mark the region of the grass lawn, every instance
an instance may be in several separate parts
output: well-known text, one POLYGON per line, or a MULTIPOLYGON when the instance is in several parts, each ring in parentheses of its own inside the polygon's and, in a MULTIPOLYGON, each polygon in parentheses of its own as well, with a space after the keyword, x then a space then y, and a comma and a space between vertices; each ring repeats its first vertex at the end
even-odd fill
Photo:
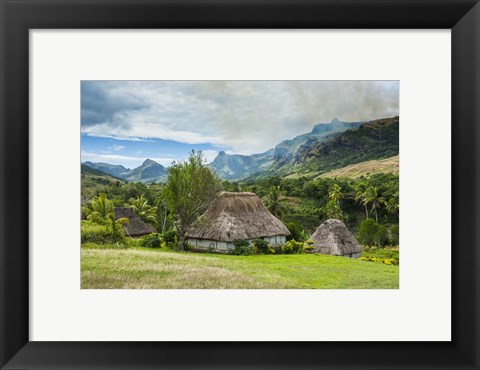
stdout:
POLYGON ((82 248, 81 261, 82 289, 175 289, 179 288, 202 289, 235 289, 248 288, 255 289, 268 288, 272 289, 281 288, 375 289, 394 289, 399 287, 399 267, 326 255, 303 254, 299 255, 267 255, 241 256, 176 252, 163 249, 149 249, 137 247, 126 249, 106 248, 89 243, 82 248))

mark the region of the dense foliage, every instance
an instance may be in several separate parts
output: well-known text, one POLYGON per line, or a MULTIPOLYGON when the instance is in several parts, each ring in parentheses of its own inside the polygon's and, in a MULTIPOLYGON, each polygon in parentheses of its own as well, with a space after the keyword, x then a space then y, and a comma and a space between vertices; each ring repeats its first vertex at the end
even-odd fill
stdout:
POLYGON ((239 182, 219 181, 206 165, 200 153, 192 152, 188 161, 174 164, 169 170, 169 176, 166 184, 120 183, 112 181, 98 187, 93 195, 91 189, 81 195, 85 205, 82 209, 82 217, 103 225, 110 230, 111 240, 115 239, 114 232, 121 238, 121 225, 112 223, 111 215, 114 207, 130 206, 145 221, 154 226, 159 234, 162 244, 169 247, 184 246, 184 235, 186 230, 208 206, 211 201, 219 191, 246 191, 256 193, 268 209, 277 217, 283 221, 291 233, 289 239, 304 243, 322 222, 330 218, 342 219, 364 245, 384 246, 389 245, 396 246, 399 242, 399 180, 398 175, 378 173, 353 179, 347 178, 287 178, 273 177, 239 182))

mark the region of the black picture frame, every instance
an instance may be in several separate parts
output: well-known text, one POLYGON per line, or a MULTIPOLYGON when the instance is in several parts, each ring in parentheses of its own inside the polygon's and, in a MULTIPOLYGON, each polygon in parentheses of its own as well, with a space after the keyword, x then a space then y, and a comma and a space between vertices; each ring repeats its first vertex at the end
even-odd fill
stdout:
POLYGON ((293 369, 480 369, 479 314, 480 310, 479 215, 479 191, 480 5, 474 0, 382 0, 259 0, 180 0, 104 1, 0 0, 0 23, 1 27, 0 54, 1 113, 0 222, 1 281, 0 296, 0 368, 5 369, 293 369), (452 48, 452 340, 448 342, 242 342, 29 342, 29 129, 29 29, 53 29, 249 28, 270 29, 284 28, 379 29, 451 29, 452 48))

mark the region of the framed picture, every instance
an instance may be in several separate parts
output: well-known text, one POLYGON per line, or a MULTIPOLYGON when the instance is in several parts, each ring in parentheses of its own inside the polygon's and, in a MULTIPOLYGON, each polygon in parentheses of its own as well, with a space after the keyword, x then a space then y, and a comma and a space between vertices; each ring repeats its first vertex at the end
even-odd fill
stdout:
POLYGON ((438 368, 479 369, 478 177, 480 5, 476 2, 268 1, 260 2, 160 1, 1 1, 1 252, 1 368, 337 368, 438 368))

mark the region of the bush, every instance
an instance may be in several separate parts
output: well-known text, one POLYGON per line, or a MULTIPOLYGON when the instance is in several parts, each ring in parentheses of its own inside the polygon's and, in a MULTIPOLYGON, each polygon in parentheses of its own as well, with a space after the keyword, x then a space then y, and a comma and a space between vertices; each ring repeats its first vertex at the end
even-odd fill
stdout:
POLYGON ((309 239, 305 241, 304 247, 304 251, 306 252, 310 252, 314 250, 315 249, 314 245, 313 247, 314 241, 309 239))
POLYGON ((250 244, 250 242, 246 240, 237 240, 233 241, 234 248, 232 249, 231 254, 238 255, 252 255, 256 253, 254 246, 250 244))
POLYGON ((393 225, 390 230, 391 237, 390 237, 392 245, 396 246, 399 245, 399 225, 397 224, 395 225, 393 225))
POLYGON ((385 225, 378 225, 376 236, 376 241, 377 245, 381 246, 385 246, 388 245, 389 241, 387 230, 387 229, 385 225))
POLYGON ((141 246, 147 248, 160 248, 161 246, 161 241, 158 235, 159 234, 153 233, 150 234, 142 238, 140 242, 141 246))
POLYGON ((98 224, 91 221, 81 220, 81 244, 87 243, 106 244, 111 242, 111 232, 103 225, 98 224))
POLYGON ((358 239, 363 245, 371 246, 376 244, 376 240, 378 228, 378 224, 371 218, 367 218, 362 221, 359 227, 358 235, 358 239))
POLYGON ((162 242, 162 246, 174 249, 178 248, 178 236, 176 231, 172 229, 173 230, 168 230, 159 235, 162 242))
POLYGON ((275 251, 265 239, 260 238, 253 240, 253 246, 258 254, 273 254, 276 252, 275 251))
POLYGON ((300 223, 295 221, 290 221, 292 222, 287 222, 285 225, 290 232, 290 234, 287 238, 288 240, 292 240, 292 239, 300 241, 304 241, 305 233, 304 229, 300 223))
POLYGON ((304 252, 304 245, 302 242, 298 242, 293 239, 288 241, 287 242, 287 243, 281 247, 282 253, 287 254, 300 254, 304 252))
POLYGON ((369 218, 363 220, 360 225, 358 235, 358 240, 363 244, 369 246, 375 245, 378 246, 385 246, 389 244, 388 232, 386 226, 377 224, 373 219, 369 218))
POLYGON ((368 261, 387 264, 388 265, 392 265, 399 266, 399 252, 397 248, 383 248, 369 247, 365 247, 359 260, 368 261))

